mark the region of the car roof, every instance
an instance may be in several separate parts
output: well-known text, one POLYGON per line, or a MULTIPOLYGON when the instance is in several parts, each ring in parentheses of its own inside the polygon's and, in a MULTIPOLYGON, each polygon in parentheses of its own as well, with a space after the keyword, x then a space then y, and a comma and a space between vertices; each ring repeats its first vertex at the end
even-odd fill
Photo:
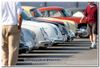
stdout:
POLYGON ((63 10, 63 8, 58 6, 50 6, 46 7, 42 7, 37 9, 42 12, 48 10, 63 10))

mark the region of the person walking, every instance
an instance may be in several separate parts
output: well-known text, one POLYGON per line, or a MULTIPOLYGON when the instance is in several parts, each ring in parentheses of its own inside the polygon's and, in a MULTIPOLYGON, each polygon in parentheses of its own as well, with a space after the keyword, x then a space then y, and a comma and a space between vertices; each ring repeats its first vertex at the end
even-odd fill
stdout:
POLYGON ((0 24, 1 27, 0 28, 2 31, 0 33, 2 37, 1 39, 1 43, 0 45, 2 53, 1 51, 2 58, 1 56, 2 59, 1 60, 2 65, 0 66, 11 66, 16 65, 17 60, 18 56, 19 47, 20 35, 22 20, 22 14, 21 16, 22 11, 21 6, 19 2, 16 2, 12 0, 5 0, 7 1, 1 0, 0 5, 0 19, 1 17, 0 21, 1 19, 0 24))
POLYGON ((89 2, 88 5, 84 11, 84 13, 85 17, 84 17, 86 21, 87 25, 88 23, 89 30, 88 28, 89 32, 89 37, 91 44, 90 48, 92 48, 90 49, 96 48, 96 39, 97 29, 96 31, 97 27, 98 18, 97 13, 97 5, 93 2, 89 2))

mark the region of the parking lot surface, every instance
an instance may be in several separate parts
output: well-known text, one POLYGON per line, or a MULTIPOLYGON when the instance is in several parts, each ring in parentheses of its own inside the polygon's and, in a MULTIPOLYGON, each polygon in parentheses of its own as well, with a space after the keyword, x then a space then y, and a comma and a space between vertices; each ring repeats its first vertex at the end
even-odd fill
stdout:
POLYGON ((26 54, 20 54, 18 59, 17 66, 70 66, 68 67, 72 66, 70 67, 74 66, 72 67, 79 66, 85 66, 83 67, 87 66, 91 66, 95 67, 93 66, 98 66, 98 47, 97 45, 97 49, 90 49, 91 42, 90 44, 89 39, 85 38, 76 38, 78 39, 73 39, 75 40, 71 42, 61 43, 57 44, 50 47, 45 48, 47 49, 43 48, 39 49, 35 49, 26 54))

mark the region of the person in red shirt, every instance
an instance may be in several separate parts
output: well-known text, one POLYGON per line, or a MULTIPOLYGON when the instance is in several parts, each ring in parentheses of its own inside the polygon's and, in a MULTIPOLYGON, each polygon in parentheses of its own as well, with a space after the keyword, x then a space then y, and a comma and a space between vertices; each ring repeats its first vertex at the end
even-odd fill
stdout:
POLYGON ((97 23, 97 5, 93 2, 89 2, 88 5, 84 11, 84 16, 85 14, 86 21, 88 24, 90 35, 89 36, 91 43, 90 49, 91 48, 96 48, 96 33, 97 29, 96 31, 97 25, 96 27, 97 23))

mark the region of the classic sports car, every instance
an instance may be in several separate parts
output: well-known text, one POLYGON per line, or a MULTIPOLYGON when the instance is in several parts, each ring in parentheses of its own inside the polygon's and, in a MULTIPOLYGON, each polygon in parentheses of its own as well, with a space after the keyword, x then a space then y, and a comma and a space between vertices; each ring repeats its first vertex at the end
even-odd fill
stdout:
MULTIPOLYGON (((75 26, 75 23, 73 23, 73 21, 67 21, 67 24, 66 21, 63 20, 60 20, 60 19, 54 19, 54 18, 51 18, 50 17, 48 18, 46 17, 46 18, 43 18, 41 17, 42 14, 37 11, 36 11, 34 15, 35 15, 35 17, 33 17, 33 19, 40 22, 53 23, 54 24, 54 23, 57 24, 57 23, 60 24, 62 26, 63 25, 64 28, 66 28, 66 30, 68 33, 67 33, 67 37, 66 37, 67 40, 69 39, 70 41, 72 39, 75 37, 75 32, 76 32, 76 26, 75 26), (71 22, 71 24, 69 23, 68 22, 71 22), (53 21, 53 19, 55 20, 53 21), (68 36, 68 39, 67 39, 68 36), (50 19, 48 20, 48 19, 50 19), (41 14, 41 15, 40 15, 41 14), (38 16, 39 16, 39 17, 38 16)), ((24 9, 25 9, 25 11, 29 13, 32 8, 32 11, 36 9, 28 6, 23 6, 24 9), (31 8, 31 9, 30 8, 31 8), (29 9, 30 9, 30 10, 29 9)), ((29 14, 30 15, 30 14, 29 14)), ((58 27, 59 28, 59 27, 58 27)))
POLYGON ((64 42, 68 41, 71 42, 75 36, 73 33, 72 34, 70 30, 69 33, 66 29, 66 28, 63 24, 54 22, 55 23, 50 23, 56 25, 58 27, 62 34, 64 41, 64 42))
MULTIPOLYGON (((49 46, 54 45, 52 44, 61 42, 62 43, 64 41, 61 33, 57 26, 56 26, 52 24, 43 22, 39 23, 38 22, 38 21, 31 20, 31 19, 23 9, 22 15, 23 19, 22 24, 22 28, 21 39, 21 43, 20 41, 21 46, 24 46, 25 48, 25 46, 29 48, 29 49, 26 50, 30 51, 32 49, 41 47, 42 45, 42 47, 47 46, 45 47, 49 46)), ((20 49, 20 50, 24 48, 23 47, 21 48, 20 49)))
MULTIPOLYGON (((70 26, 70 30, 73 31, 75 32, 73 33, 77 33, 81 30, 77 31, 77 27, 79 27, 75 25, 81 24, 80 23, 81 17, 77 17, 69 16, 69 15, 65 9, 61 7, 53 6, 51 6, 49 7, 33 8, 29 10, 31 11, 29 11, 33 17, 35 17, 39 20, 45 21, 48 22, 46 21, 53 22, 62 22, 66 24, 67 22, 70 26)), ((82 22, 86 21, 85 20, 85 17, 84 20, 82 22)), ((26 8, 25 7, 25 9, 26 9, 26 8)), ((80 26, 80 28, 81 28, 81 27, 80 26)), ((84 33, 84 32, 83 31, 83 33, 84 33)))
POLYGON ((47 7, 35 8, 37 9, 33 8, 34 9, 33 12, 31 8, 30 11, 33 13, 37 11, 38 12, 42 14, 42 16, 40 15, 37 17, 41 17, 39 16, 44 17, 49 17, 63 20, 67 20, 74 21, 76 23, 80 23, 80 18, 74 17, 69 16, 69 15, 64 9, 64 8, 56 6, 49 6, 51 7, 47 7))

